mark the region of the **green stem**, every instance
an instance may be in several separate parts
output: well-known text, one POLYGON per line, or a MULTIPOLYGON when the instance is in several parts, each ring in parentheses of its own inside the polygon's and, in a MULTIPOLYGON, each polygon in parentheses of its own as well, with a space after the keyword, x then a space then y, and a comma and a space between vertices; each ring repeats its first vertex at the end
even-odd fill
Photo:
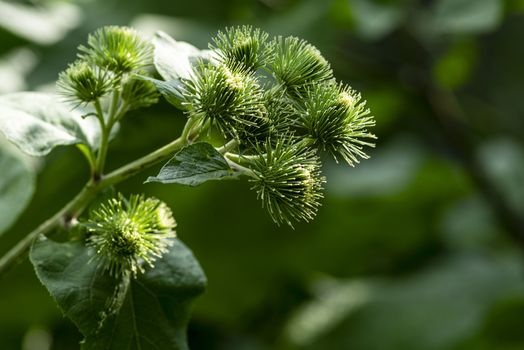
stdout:
POLYGON ((0 259, 0 275, 8 270, 27 255, 32 243, 40 234, 49 235, 52 230, 60 226, 69 222, 74 218, 80 215, 85 208, 103 189, 120 182, 163 160, 167 159, 175 152, 187 145, 187 139, 180 137, 167 145, 145 156, 110 173, 98 180, 90 180, 83 188, 75 198, 74 198, 52 217, 43 223, 37 228, 30 233, 0 259))
POLYGON ((198 139, 199 136, 208 129, 209 123, 201 118, 197 117, 190 117, 186 123, 186 126, 183 132, 182 137, 189 141, 191 143, 198 139))
POLYGON ((235 162, 227 158, 225 158, 228 164, 231 168, 236 170, 242 174, 253 178, 257 178, 257 177, 254 171, 235 162))
POLYGON ((98 152, 95 168, 96 168, 95 173, 96 177, 100 177, 103 172, 103 170, 107 153, 109 140, 109 133, 110 133, 107 128, 103 128, 101 131, 101 135, 100 146, 98 152))
POLYGON ((257 155, 240 155, 235 153, 227 152, 223 155, 227 158, 235 162, 240 164, 249 165, 251 161, 259 159, 261 157, 265 156, 265 154, 257 155))
POLYGON ((119 111, 120 91, 114 91, 112 97, 106 122, 98 100, 95 101, 95 106, 100 120, 100 115, 103 122, 101 120, 101 135, 100 146, 98 152, 96 163, 96 169, 95 176, 99 177, 103 173, 107 154, 110 135, 113 127, 116 121, 116 118, 119 111))
POLYGON ((80 214, 85 207, 96 195, 96 188, 91 181, 90 181, 75 197, 53 216, 44 222, 20 241, 1 258, 0 259, 0 275, 7 271, 18 262, 24 258, 29 250, 33 241, 41 234, 46 234, 59 226, 64 224, 72 218, 80 214))
POLYGON ((101 134, 101 138, 96 160, 94 166, 93 177, 95 178, 99 177, 103 170, 103 163, 105 162, 105 158, 107 151, 108 137, 109 139, 107 125, 104 113, 101 106, 99 99, 97 99, 94 103, 96 114, 99 120, 100 124, 101 134))
POLYGON ((96 111, 96 115, 100 123, 101 129, 105 129, 106 122, 105 119, 104 115, 99 99, 96 99, 94 102, 94 106, 96 111))
POLYGON ((225 154, 238 147, 239 143, 237 139, 233 139, 229 141, 222 146, 218 148, 217 149, 218 152, 224 155, 225 154))
POLYGON ((103 188, 116 184, 144 170, 157 163, 170 157, 173 153, 187 145, 187 140, 180 136, 179 138, 159 149, 112 172, 102 177, 102 178, 97 185, 103 188))

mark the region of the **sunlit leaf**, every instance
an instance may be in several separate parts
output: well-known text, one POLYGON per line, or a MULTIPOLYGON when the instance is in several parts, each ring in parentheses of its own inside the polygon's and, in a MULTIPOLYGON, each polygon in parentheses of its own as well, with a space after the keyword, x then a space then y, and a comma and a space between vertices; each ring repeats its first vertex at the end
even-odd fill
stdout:
POLYGON ((24 152, 34 156, 42 156, 48 154, 54 147, 62 145, 83 144, 95 149, 97 148, 100 131, 98 120, 91 117, 83 118, 81 113, 62 103, 58 96, 52 94, 31 92, 23 92, 0 96, 0 130, 7 138, 24 152))
POLYGON ((22 153, 0 137, 0 167, 1 171, 0 182, 0 234, 8 229, 17 219, 29 203, 35 188, 35 172, 22 153))
POLYGON ((200 50, 187 42, 177 41, 164 32, 157 32, 154 39, 154 61, 157 71, 165 80, 188 79, 192 79, 194 75, 193 71, 194 67, 197 63, 198 59, 211 60, 211 52, 208 50, 200 50))

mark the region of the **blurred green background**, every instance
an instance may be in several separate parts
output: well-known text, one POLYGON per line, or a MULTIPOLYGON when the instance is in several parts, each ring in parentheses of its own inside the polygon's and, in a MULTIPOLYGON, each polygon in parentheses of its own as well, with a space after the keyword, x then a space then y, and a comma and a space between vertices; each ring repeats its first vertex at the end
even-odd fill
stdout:
MULTIPOLYGON (((328 179, 324 203, 314 223, 297 225, 295 230, 273 225, 246 181, 210 182, 196 188, 141 183, 158 170, 158 166, 118 186, 119 192, 155 195, 171 205, 179 223, 178 236, 191 247, 207 274, 210 287, 198 301, 189 331, 191 350, 347 350, 524 350, 524 78, 524 0, 162 0, 0 1, 0 93, 52 89, 56 77, 74 57, 76 45, 84 42, 88 33, 105 24, 130 25, 149 34, 159 30, 204 49, 217 30, 233 24, 252 24, 274 35, 300 35, 318 47, 333 66, 336 77, 361 91, 376 118, 377 148, 370 151, 371 158, 354 169, 327 161, 324 170, 328 179)), ((9 187, 0 185, 0 230, 11 226, 0 238, 0 254, 66 203, 86 181, 88 169, 78 149, 61 147, 44 159, 27 159, 0 139, 0 177, 12 177, 9 187), (18 218, 17 214, 30 199, 30 204, 18 218)), ((0 278, 0 349, 5 350, 78 349, 81 337, 37 280, 27 260, 0 278)), ((163 101, 154 107, 128 116, 110 150, 109 167, 116 167, 176 138, 185 116, 163 101)))

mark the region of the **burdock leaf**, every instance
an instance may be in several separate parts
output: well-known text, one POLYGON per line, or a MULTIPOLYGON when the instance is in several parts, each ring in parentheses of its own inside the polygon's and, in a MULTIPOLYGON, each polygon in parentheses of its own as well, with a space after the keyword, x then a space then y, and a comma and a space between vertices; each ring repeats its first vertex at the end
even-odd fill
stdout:
POLYGON ((82 113, 78 110, 74 109, 62 102, 58 96, 53 94, 33 92, 21 92, 0 96, 0 130, 6 137, 10 141, 27 154, 34 156, 43 156, 47 154, 54 148, 61 145, 84 144, 92 149, 96 149, 100 135, 100 127, 98 121, 94 118, 82 118, 82 113))
POLYGON ((200 266, 188 248, 177 240, 169 252, 156 262, 155 267, 140 275, 136 279, 123 277, 116 279, 97 267, 91 258, 95 252, 87 248, 80 241, 61 243, 52 241, 42 236, 33 243, 30 256, 38 277, 56 301, 62 312, 74 322, 85 338, 82 344, 83 350, 142 349, 159 349, 188 350, 186 335, 186 330, 193 300, 203 292, 206 284, 206 278, 200 266))
POLYGON ((241 172, 232 168, 221 154, 210 144, 204 142, 200 142, 188 146, 179 151, 177 154, 164 165, 157 176, 148 178, 146 182, 175 183, 192 186, 196 186, 210 180, 217 180, 235 178, 241 174, 241 172))

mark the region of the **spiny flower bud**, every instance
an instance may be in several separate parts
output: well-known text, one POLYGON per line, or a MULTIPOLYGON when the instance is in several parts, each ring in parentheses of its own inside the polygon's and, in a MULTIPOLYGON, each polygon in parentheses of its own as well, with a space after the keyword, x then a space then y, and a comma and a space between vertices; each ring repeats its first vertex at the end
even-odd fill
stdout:
POLYGON ((272 137, 279 135, 284 135, 288 134, 291 125, 291 121, 297 119, 298 112, 293 101, 289 99, 284 90, 277 87, 267 89, 264 93, 264 102, 267 110, 268 118, 270 121, 271 128, 270 135, 272 137))
POLYGON ((284 222, 293 227, 291 220, 298 221, 302 220, 307 222, 313 219, 320 205, 320 200, 323 196, 322 191, 322 184, 326 181, 320 172, 320 161, 313 151, 301 146, 291 144, 289 140, 280 139, 274 146, 268 141, 265 146, 259 150, 262 155, 253 161, 252 168, 255 176, 253 188, 257 193, 257 197, 262 201, 262 205, 266 208, 272 218, 278 225, 284 222))
POLYGON ((258 29, 254 29, 250 26, 235 27, 227 28, 225 32, 219 31, 217 35, 213 40, 214 45, 210 45, 210 49, 216 50, 220 62, 228 66, 234 66, 240 63, 244 65, 248 70, 256 71, 259 67, 264 66, 269 58, 267 53, 271 52, 266 49, 268 34, 258 29))
POLYGON ((63 72, 59 74, 57 85, 60 91, 68 101, 79 104, 86 104, 94 101, 108 93, 114 82, 110 75, 97 67, 95 67, 88 63, 81 60, 78 60, 73 63, 63 72))
POLYGON ((254 146, 265 143, 267 140, 276 141, 282 135, 289 134, 291 121, 297 118, 298 112, 294 106, 293 102, 288 98, 283 90, 277 87, 265 89, 262 96, 264 111, 264 117, 255 120, 256 125, 250 126, 246 126, 242 128, 239 138, 245 146, 254 146))
POLYGON ((80 46, 79 50, 84 53, 80 57, 92 62, 100 67, 111 71, 118 75, 144 69, 152 64, 152 45, 141 38, 140 34, 132 28, 115 26, 106 26, 89 35, 87 46, 80 46))
POLYGON ((275 54, 270 66, 276 79, 286 88, 291 95, 296 95, 305 91, 308 87, 333 78, 332 70, 327 60, 323 57, 318 49, 304 40, 294 37, 277 37, 273 43, 273 47, 275 54))
POLYGON ((188 108, 190 117, 204 119, 214 125, 225 135, 238 137, 239 129, 245 126, 256 126, 256 120, 264 117, 261 89, 253 73, 246 70, 239 66, 231 68, 224 66, 201 65, 194 80, 183 80, 186 99, 184 103, 188 108))
POLYGON ((359 162, 359 158, 369 158, 363 150, 364 146, 375 146, 365 139, 375 139, 375 136, 367 131, 368 128, 374 126, 375 122, 369 111, 365 106, 365 102, 361 102, 360 95, 349 87, 341 84, 325 83, 311 87, 308 91, 304 103, 304 110, 297 122, 299 128, 303 128, 315 147, 332 155, 336 161, 342 159, 350 165, 359 162))
POLYGON ((86 245, 93 247, 96 253, 94 260, 98 261, 100 267, 117 278, 128 274, 136 277, 139 272, 144 273, 144 263, 154 268, 154 261, 168 251, 169 247, 174 243, 173 239, 176 235, 175 230, 176 224, 171 211, 166 204, 155 198, 146 198, 142 195, 132 195, 128 201, 120 194, 117 198, 111 199, 92 212, 89 221, 83 225, 88 228, 89 234, 86 245))

